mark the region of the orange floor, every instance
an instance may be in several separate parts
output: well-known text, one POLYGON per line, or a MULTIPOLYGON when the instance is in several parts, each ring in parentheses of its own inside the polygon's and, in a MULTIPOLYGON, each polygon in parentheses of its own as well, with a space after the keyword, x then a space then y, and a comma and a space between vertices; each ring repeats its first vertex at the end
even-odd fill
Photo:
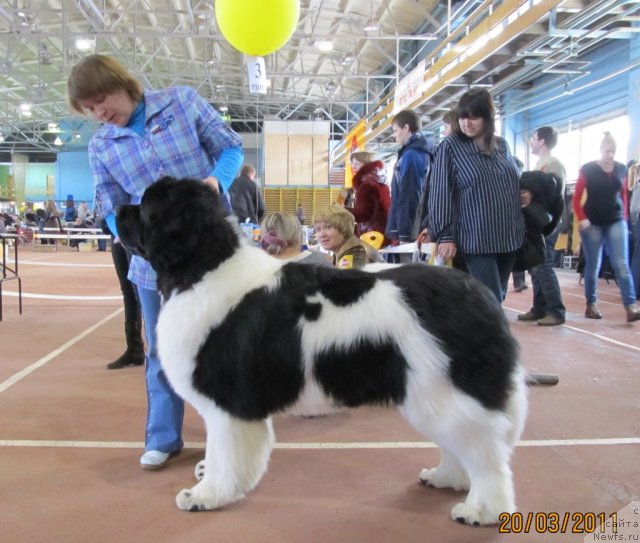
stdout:
POLYGON ((123 351, 123 312, 116 278, 109 253, 21 250, 19 271, 24 283, 23 315, 19 315, 15 281, 4 284, 4 313, 0 333, 0 542, 238 542, 242 543, 503 542, 582 542, 586 534, 568 532, 584 527, 585 513, 614 513, 640 497, 640 323, 627 325, 616 284, 599 284, 602 321, 585 320, 582 288, 574 271, 559 272, 568 313, 566 326, 547 328, 515 321, 516 314, 530 308, 531 290, 509 294, 504 306, 530 373, 557 373, 561 379, 556 387, 531 387, 529 421, 513 461, 518 505, 524 520, 533 519, 528 528, 514 519, 501 533, 498 526, 471 529, 449 520, 449 510, 462 497, 459 493, 426 488, 416 483, 420 468, 437 464, 439 452, 408 426, 394 410, 368 408, 310 420, 281 415, 274 420, 278 443, 266 477, 248 499, 220 512, 183 513, 173 504, 176 492, 193 484, 193 466, 202 456, 204 433, 200 418, 189 408, 185 421, 186 450, 163 471, 152 473, 139 469, 146 405, 142 367, 108 372, 104 366, 123 351), (567 524, 551 534, 553 513, 570 514, 567 524), (535 518, 542 533, 536 533, 535 518))

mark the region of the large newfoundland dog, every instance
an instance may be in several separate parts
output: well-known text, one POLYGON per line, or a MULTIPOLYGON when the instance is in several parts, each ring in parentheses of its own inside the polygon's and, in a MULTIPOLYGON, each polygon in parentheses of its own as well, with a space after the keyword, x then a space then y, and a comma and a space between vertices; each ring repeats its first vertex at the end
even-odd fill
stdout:
POLYGON ((418 478, 428 486, 469 490, 466 500, 452 507, 452 519, 473 525, 496 523, 500 514, 516 510, 509 457, 525 423, 526 405, 524 374, 518 360, 518 348, 501 309, 484 286, 459 271, 415 264, 370 273, 356 270, 341 270, 278 260, 250 244, 227 213, 218 194, 201 181, 163 178, 146 190, 140 206, 122 206, 117 215, 118 232, 124 245, 149 261, 157 272, 163 303, 157 328, 159 357, 172 387, 203 416, 207 432, 206 457, 196 468, 197 485, 176 495, 177 507, 186 510, 216 509, 239 500, 259 483, 267 468, 274 441, 270 416, 320 394, 332 403, 352 408, 365 404, 396 406, 407 422, 440 446, 441 460, 437 468, 421 470, 418 478))

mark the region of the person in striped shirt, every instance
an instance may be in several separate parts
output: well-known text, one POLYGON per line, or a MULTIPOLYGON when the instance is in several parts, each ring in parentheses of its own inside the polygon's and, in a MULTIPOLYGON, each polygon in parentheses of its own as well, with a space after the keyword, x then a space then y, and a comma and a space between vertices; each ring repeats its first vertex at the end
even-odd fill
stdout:
POLYGON ((458 122, 454 127, 454 132, 439 144, 430 180, 429 211, 429 235, 437 244, 437 253, 445 262, 460 252, 470 274, 488 287, 500 304, 503 301, 516 252, 523 242, 525 226, 521 210, 518 169, 505 140, 495 135, 495 108, 490 93, 484 89, 471 89, 462 96, 457 107, 458 122))

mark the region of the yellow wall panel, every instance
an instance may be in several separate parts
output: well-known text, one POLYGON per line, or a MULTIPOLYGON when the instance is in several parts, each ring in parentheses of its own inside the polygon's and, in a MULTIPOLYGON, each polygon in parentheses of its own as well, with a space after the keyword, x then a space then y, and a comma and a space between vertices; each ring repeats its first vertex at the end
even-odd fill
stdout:
POLYGON ((264 173, 264 181, 265 185, 286 185, 288 178, 288 136, 285 134, 265 134, 264 143, 265 168, 264 173))
POLYGON ((329 183, 329 150, 328 139, 326 135, 313 135, 313 155, 312 178, 313 185, 320 186, 327 186, 329 183))
POLYGON ((310 135, 289 135, 288 144, 288 185, 311 185, 313 176, 312 174, 313 156, 313 137, 310 135))

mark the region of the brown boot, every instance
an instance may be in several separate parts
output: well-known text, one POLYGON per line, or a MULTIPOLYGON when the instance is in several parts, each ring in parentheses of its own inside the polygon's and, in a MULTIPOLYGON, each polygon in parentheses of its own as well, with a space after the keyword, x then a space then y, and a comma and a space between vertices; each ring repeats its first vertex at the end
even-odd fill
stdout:
POLYGON ((640 320, 640 309, 637 304, 631 304, 625 307, 627 314, 627 322, 633 322, 639 320, 640 320))
POLYGON ((587 318, 594 319, 602 319, 603 317, 595 303, 589 304, 591 303, 587 303, 585 314, 586 319, 587 318))

